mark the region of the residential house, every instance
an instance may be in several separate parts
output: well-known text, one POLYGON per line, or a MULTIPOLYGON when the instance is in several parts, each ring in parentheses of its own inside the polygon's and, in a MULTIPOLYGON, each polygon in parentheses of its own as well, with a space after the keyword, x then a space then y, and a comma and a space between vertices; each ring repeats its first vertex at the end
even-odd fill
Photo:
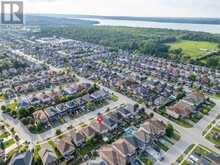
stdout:
POLYGON ((84 134, 80 131, 76 131, 78 132, 74 132, 71 136, 73 141, 76 146, 80 146, 83 145, 83 144, 86 140, 86 138, 84 134))
POLYGON ((157 106, 161 107, 165 106, 169 103, 173 101, 171 99, 164 96, 159 96, 158 98, 154 100, 154 104, 157 106))
POLYGON ((195 111, 195 107, 191 105, 184 101, 180 100, 179 102, 174 105, 167 108, 166 109, 166 113, 176 119, 182 118, 186 117, 195 111))
POLYGON ((150 119, 148 120, 142 125, 140 129, 141 129, 151 136, 151 137, 158 138, 164 135, 165 135, 166 126, 163 122, 156 119, 150 119))
POLYGON ((118 111, 120 114, 121 112, 121 114, 124 118, 128 118, 131 117, 131 113, 132 112, 128 111, 129 110, 124 107, 120 107, 118 111))
POLYGON ((107 162, 100 158, 98 158, 94 160, 90 160, 86 162, 81 164, 82 165, 108 165, 107 162))
POLYGON ((91 125, 90 126, 97 132, 101 134, 103 134, 108 133, 109 129, 106 125, 102 123, 100 124, 95 121, 91 122, 91 125))
POLYGON ((57 159, 56 155, 53 150, 48 144, 43 144, 45 145, 41 145, 40 148, 39 152, 38 153, 42 161, 43 165, 52 165, 57 164, 57 159))
POLYGON ((68 106, 69 112, 75 113, 73 112, 76 112, 79 108, 79 107, 75 101, 74 100, 70 100, 72 101, 69 101, 65 103, 66 105, 67 108, 68 106))
POLYGON ((136 116, 139 112, 139 108, 137 107, 133 104, 128 104, 127 106, 127 110, 134 116, 136 116))
POLYGON ((105 117, 103 123, 106 127, 107 126, 110 131, 114 130, 117 126, 117 123, 109 117, 105 117))
POLYGON ((213 153, 210 153, 203 155, 200 159, 198 164, 201 165, 220 165, 220 156, 216 155, 218 154, 213 153))
POLYGON ((121 113, 117 112, 113 112, 107 115, 108 116, 116 122, 118 123, 122 123, 124 118, 121 113))
POLYGON ((70 88, 65 88, 63 89, 64 93, 64 95, 73 95, 77 93, 79 91, 77 87, 68 87, 70 88))
POLYGON ((30 151, 25 152, 20 154, 14 154, 9 163, 7 164, 10 165, 32 165, 33 157, 33 153, 30 151))
POLYGON ((43 112, 45 111, 39 110, 37 111, 36 111, 32 114, 34 118, 35 122, 35 123, 39 124, 38 123, 47 125, 48 124, 48 120, 47 115, 43 112))
POLYGON ((125 158, 120 154, 119 153, 119 152, 114 149, 112 145, 104 145, 106 146, 102 146, 99 151, 100 158, 107 162, 108 165, 126 165, 127 161, 126 162, 126 158, 125 158))
POLYGON ((131 160, 135 159, 136 155, 136 146, 135 146, 124 138, 120 138, 122 139, 119 139, 112 144, 112 146, 118 154, 122 156, 126 161, 126 162, 130 162, 131 160))
POLYGON ((151 138, 149 134, 142 129, 140 129, 134 133, 133 136, 135 137, 138 144, 138 147, 143 150, 147 149, 145 147, 149 146, 151 143, 151 138))
POLYGON ((83 99, 82 101, 82 98, 78 98, 73 101, 80 107, 84 106, 86 103, 83 99))
POLYGON ((97 102, 102 101, 105 99, 106 99, 107 95, 107 92, 103 90, 97 90, 99 91, 95 91, 95 92, 91 94, 91 98, 95 101, 97 102))
POLYGON ((61 104, 56 105, 56 109, 58 110, 60 115, 64 116, 67 115, 69 107, 68 109, 68 105, 67 107, 65 103, 61 103, 61 104))
POLYGON ((59 115, 60 112, 54 107, 49 107, 45 109, 44 110, 44 111, 48 118, 51 122, 55 122, 59 119, 60 113, 59 115))
POLYGON ((92 101, 93 101, 92 96, 91 98, 90 94, 85 94, 87 95, 82 96, 82 100, 87 103, 87 102, 92 101))
POLYGON ((201 93, 194 91, 196 92, 191 92, 190 94, 183 98, 183 102, 184 101, 193 106, 198 107, 205 102, 206 99, 204 95, 201 93))
POLYGON ((91 139, 95 137, 96 133, 96 132, 91 126, 87 126, 87 127, 81 129, 81 131, 85 136, 87 139, 91 139))
POLYGON ((49 102, 53 99, 48 95, 44 94, 43 93, 40 97, 41 102, 44 104, 50 103, 49 102))
POLYGON ((75 150, 75 147, 71 140, 72 140, 71 137, 68 137, 66 136, 61 139, 57 139, 55 142, 57 149, 63 156, 68 156, 72 154, 75 150))
POLYGON ((30 102, 33 106, 38 105, 41 103, 41 100, 38 98, 34 96, 31 98, 30 97, 30 102))
POLYGON ((30 105, 29 100, 25 97, 23 97, 19 99, 18 103, 18 107, 22 108, 26 108, 30 105))

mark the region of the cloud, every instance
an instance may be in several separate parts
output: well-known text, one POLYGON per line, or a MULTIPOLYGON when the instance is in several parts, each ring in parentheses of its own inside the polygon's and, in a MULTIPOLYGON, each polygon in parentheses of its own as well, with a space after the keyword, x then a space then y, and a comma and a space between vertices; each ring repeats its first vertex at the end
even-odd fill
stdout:
POLYGON ((178 17, 176 16, 183 17, 220 17, 220 11, 219 13, 220 4, 219 0, 180 0, 182 1, 176 0, 61 0, 24 0, 25 8, 26 13, 47 13, 70 14, 80 14, 103 15, 111 15, 134 16, 163 16, 178 17))

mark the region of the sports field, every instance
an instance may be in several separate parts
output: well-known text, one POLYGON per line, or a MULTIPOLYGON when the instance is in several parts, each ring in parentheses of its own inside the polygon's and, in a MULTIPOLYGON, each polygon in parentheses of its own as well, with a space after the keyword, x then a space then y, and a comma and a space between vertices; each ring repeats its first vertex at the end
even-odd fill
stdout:
POLYGON ((183 56, 190 57, 192 58, 190 59, 197 59, 207 55, 208 52, 218 50, 217 43, 208 42, 204 41, 194 41, 182 40, 177 42, 169 44, 171 46, 171 50, 174 49, 182 48, 183 52, 183 56))

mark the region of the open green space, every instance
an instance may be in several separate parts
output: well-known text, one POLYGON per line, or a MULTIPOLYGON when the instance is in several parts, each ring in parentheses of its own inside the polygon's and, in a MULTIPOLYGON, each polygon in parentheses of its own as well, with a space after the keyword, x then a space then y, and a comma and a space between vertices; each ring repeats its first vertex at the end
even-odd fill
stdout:
POLYGON ((218 44, 216 43, 204 41, 197 41, 181 40, 182 41, 175 42, 171 44, 168 44, 171 46, 171 50, 177 49, 181 48, 182 50, 183 56, 188 57, 190 57, 192 59, 197 59, 206 56, 209 51, 213 51, 218 50, 218 44))

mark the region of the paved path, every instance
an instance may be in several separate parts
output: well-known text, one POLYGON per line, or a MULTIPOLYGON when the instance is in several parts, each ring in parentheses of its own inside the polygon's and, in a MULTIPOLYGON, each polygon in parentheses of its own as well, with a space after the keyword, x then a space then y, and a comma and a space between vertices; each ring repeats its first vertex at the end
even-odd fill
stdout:
MULTIPOLYGON (((184 128, 171 121, 164 117, 154 112, 150 109, 145 110, 149 113, 153 112, 157 118, 165 122, 170 122, 174 127, 176 129, 180 132, 182 138, 165 153, 165 160, 162 162, 158 161, 154 164, 158 165, 162 165, 166 164, 167 165, 173 163, 177 159, 179 155, 181 155, 188 146, 192 144, 201 144, 211 149, 220 154, 220 150, 216 149, 213 144, 205 139, 202 135, 203 130, 207 127, 209 123, 215 119, 220 112, 220 100, 213 100, 216 104, 216 105, 211 112, 210 112, 208 116, 204 116, 197 124, 195 124, 193 128, 184 128)), ((42 134, 38 135, 34 135, 29 132, 25 127, 21 125, 18 121, 9 119, 9 117, 5 117, 6 120, 10 123, 16 122, 15 123, 16 131, 20 134, 18 135, 24 136, 24 138, 28 139, 34 142, 41 141, 53 136, 54 136, 54 133, 55 129, 53 129, 42 134)), ((108 105, 111 108, 125 102, 128 103, 134 104, 136 102, 126 96, 123 95, 110 89, 105 87, 100 84, 98 84, 100 87, 110 92, 110 93, 114 93, 119 99, 120 100, 116 103, 108 105)), ((104 112, 102 111, 108 107, 105 107, 85 115, 69 123, 76 125, 80 123, 79 122, 83 121, 84 122, 95 116, 99 112, 104 112)), ((25 57, 27 59, 33 62, 42 64, 43 62, 36 59, 29 55, 26 55, 19 51, 11 50, 19 56, 25 57)), ((61 71, 64 69, 60 68, 57 68, 47 64, 51 70, 57 71, 61 71)), ((87 82, 92 83, 92 82, 84 78, 77 76, 78 79, 82 82, 87 82)), ((57 127, 62 129, 68 125, 68 124, 57 127)))

